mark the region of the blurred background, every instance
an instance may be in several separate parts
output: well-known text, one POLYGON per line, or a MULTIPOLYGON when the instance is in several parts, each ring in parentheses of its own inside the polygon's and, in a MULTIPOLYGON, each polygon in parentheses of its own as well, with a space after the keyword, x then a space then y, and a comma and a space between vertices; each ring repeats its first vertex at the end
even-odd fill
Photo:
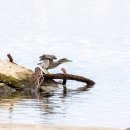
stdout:
MULTIPOLYGON (((4 60, 7 59, 5 54, 11 53, 16 63, 23 65, 29 68, 34 69, 38 62, 39 56, 45 53, 56 55, 59 59, 65 57, 73 61, 72 63, 64 64, 51 72, 60 72, 60 67, 65 67, 69 73, 82 75, 94 80, 96 84, 93 88, 88 91, 81 93, 71 93, 61 99, 61 92, 49 98, 37 99, 29 99, 26 97, 19 97, 17 96, 1 99, 0 117, 1 116, 0 122, 22 123, 53 124, 59 123, 75 125, 107 126, 112 127, 129 127, 130 117, 130 88, 129 90, 130 80, 127 78, 130 77, 130 9, 130 0, 53 0, 4 0, 0 0, 0 58, 4 60), (10 106, 10 101, 15 99, 20 99, 12 104, 13 110, 10 114, 10 109, 5 109, 7 104, 10 106), (45 110, 46 105, 48 106, 45 110)), ((68 88, 80 87, 83 85, 76 82, 68 82, 68 88)))

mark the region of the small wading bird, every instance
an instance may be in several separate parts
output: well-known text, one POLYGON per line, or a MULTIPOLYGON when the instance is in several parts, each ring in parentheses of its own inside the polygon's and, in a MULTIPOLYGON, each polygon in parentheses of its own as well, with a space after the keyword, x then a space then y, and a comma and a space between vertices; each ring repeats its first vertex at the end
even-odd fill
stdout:
POLYGON ((70 62, 72 61, 65 58, 60 59, 56 61, 53 61, 57 59, 57 57, 53 55, 49 55, 45 54, 39 57, 41 59, 39 60, 43 62, 39 63, 38 64, 39 68, 46 74, 48 74, 48 71, 46 70, 51 69, 55 68, 61 64, 68 62, 70 62))

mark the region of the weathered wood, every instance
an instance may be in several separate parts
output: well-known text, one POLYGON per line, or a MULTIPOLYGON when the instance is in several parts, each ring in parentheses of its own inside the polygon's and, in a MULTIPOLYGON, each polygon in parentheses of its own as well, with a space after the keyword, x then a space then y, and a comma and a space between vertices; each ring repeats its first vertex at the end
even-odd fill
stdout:
POLYGON ((38 67, 36 67, 34 73, 33 72, 30 80, 30 87, 31 91, 44 91, 45 92, 46 91, 47 92, 51 90, 55 90, 56 88, 57 86, 58 88, 58 84, 53 80, 51 79, 47 80, 49 79, 44 79, 44 76, 40 68, 38 67))
POLYGON ((9 61, 13 63, 13 59, 11 55, 9 54, 7 54, 7 56, 9 59, 9 61))
POLYGON ((44 75, 44 78, 47 79, 61 79, 74 80, 82 82, 85 82, 87 85, 92 86, 96 83, 95 82, 87 78, 81 76, 69 74, 63 74, 59 73, 57 74, 48 74, 44 75))
MULTIPOLYGON (((5 84, 14 88, 17 90, 20 90, 31 86, 30 90, 31 89, 35 90, 34 88, 38 86, 35 85, 36 82, 37 84, 37 77, 40 77, 38 76, 36 72, 34 73, 33 71, 15 63, 8 61, 6 61, 0 60, 0 82, 5 83, 5 84), (31 78, 33 82, 32 82, 33 84, 31 84, 31 78), (32 74, 34 74, 36 73, 36 75, 34 75, 32 74), (33 77, 31 76, 35 76, 33 77), (35 77, 36 76, 36 79, 35 77)), ((92 86, 96 83, 95 82, 87 78, 80 76, 69 74, 67 74, 66 72, 62 74, 61 73, 53 74, 44 74, 44 79, 41 83, 36 90, 41 90, 45 91, 49 90, 56 90, 57 88, 57 84, 51 79, 63 79, 63 81, 70 80, 74 80, 82 82, 85 82, 88 86, 92 86)))
POLYGON ((0 60, 0 80, 1 82, 6 84, 7 85, 14 87, 16 89, 22 89, 26 86, 28 86, 30 82, 29 81, 33 71, 24 67, 11 62, 7 61, 0 60))

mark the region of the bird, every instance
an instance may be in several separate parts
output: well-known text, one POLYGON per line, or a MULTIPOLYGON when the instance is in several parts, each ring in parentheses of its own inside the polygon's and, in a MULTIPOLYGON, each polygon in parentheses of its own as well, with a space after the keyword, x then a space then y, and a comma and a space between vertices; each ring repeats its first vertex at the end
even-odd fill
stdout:
POLYGON ((37 64, 40 65, 42 68, 47 69, 50 65, 50 64, 54 62, 52 61, 58 58, 54 55, 44 54, 38 58, 40 58, 40 62, 41 61, 43 62, 37 64))
POLYGON ((41 59, 39 60, 43 62, 37 64, 39 65, 39 66, 42 71, 46 74, 48 74, 48 70, 47 72, 48 69, 53 69, 60 65, 61 64, 68 62, 71 62, 71 60, 66 59, 68 58, 63 58, 56 61, 53 61, 57 59, 57 57, 53 55, 43 54, 45 55, 43 55, 39 57, 41 59))

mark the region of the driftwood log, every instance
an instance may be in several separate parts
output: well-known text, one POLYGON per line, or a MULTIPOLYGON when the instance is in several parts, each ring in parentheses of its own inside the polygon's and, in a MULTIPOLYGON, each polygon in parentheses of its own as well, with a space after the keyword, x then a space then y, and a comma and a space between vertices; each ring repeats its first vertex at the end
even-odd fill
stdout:
POLYGON ((92 86, 96 83, 95 82, 87 78, 81 76, 69 74, 64 74, 58 73, 56 74, 50 74, 44 75, 44 78, 47 79, 60 79, 73 80, 83 82, 87 84, 88 86, 92 86))
MULTIPOLYGON (((4 83, 5 85, 10 86, 10 87, 15 89, 16 90, 22 90, 27 87, 30 87, 31 82, 30 81, 32 80, 30 80, 32 76, 33 73, 34 75, 34 71, 31 70, 24 67, 13 62, 13 58, 10 57, 10 54, 8 54, 9 61, 6 61, 0 60, 0 83, 4 83)), ((63 81, 70 80, 74 80, 86 83, 88 86, 92 86, 96 83, 95 82, 87 78, 80 76, 64 73, 62 74, 63 73, 59 73, 55 74, 46 74, 45 73, 43 82, 40 87, 43 88, 45 88, 47 86, 48 89, 52 89, 52 85, 54 85, 53 89, 54 88, 56 88, 56 82, 53 82, 53 79, 62 79, 63 81)))
POLYGON ((13 62, 0 60, 0 82, 5 83, 7 85, 12 87, 16 89, 22 89, 27 86, 29 86, 30 82, 29 84, 30 81, 29 80, 31 76, 33 71, 24 67, 20 65, 18 65, 14 63, 13 62))

